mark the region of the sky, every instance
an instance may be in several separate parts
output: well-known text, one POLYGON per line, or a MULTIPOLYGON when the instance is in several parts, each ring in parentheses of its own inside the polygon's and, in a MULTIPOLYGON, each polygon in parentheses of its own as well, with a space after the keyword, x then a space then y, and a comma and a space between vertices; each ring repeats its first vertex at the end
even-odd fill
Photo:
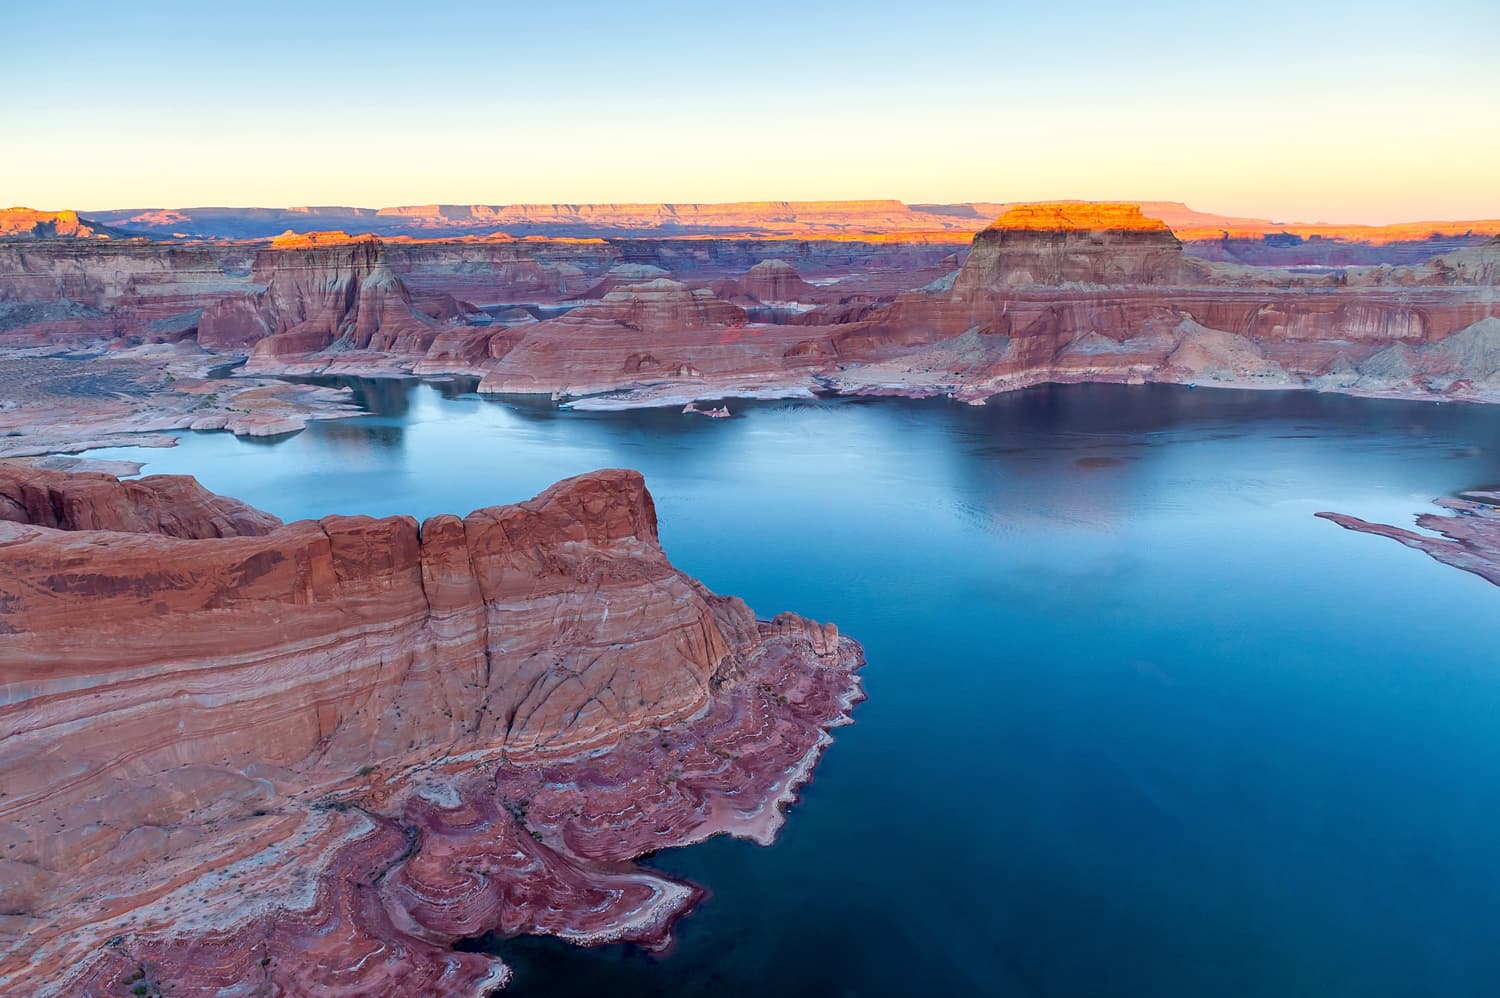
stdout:
POLYGON ((1178 200, 1207 211, 1283 220, 1357 222, 1500 217, 1500 10, 1497 0, 1218 3, 1093 0, 838 2, 444 2, 91 2, 0 0, 0 204, 52 209, 250 205, 714 201, 897 198, 908 202, 1005 201, 1058 198, 1178 200))

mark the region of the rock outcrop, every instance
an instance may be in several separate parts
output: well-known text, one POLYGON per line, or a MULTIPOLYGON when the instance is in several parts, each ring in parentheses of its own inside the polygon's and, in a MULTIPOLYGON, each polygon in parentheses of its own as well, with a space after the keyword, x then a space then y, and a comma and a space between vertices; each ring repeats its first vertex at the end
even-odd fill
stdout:
POLYGON ((1486 399, 1500 397, 1492 340, 1500 303, 1492 260, 1500 260, 1500 241, 1450 254, 1418 267, 1353 268, 1339 271, 1284 271, 1190 259, 1170 230, 1132 205, 1084 206, 1068 203, 1013 209, 980 236, 952 285, 901 296, 887 308, 833 334, 825 351, 847 362, 828 382, 843 391, 945 394, 976 401, 997 392, 1046 381, 1166 381, 1237 386, 1305 387, 1370 394, 1486 399))
POLYGON ((817 289, 806 282, 790 263, 779 259, 769 259, 761 262, 750 268, 740 280, 739 284, 745 293, 764 303, 807 302, 815 300, 817 296, 817 289))
MULTIPOLYGON (((693 238, 532 240, 501 236, 429 242, 352 237, 339 233, 289 234, 251 249, 52 241, 0 245, 0 333, 30 348, 62 342, 98 348, 164 340, 249 357, 245 370, 260 374, 451 374, 477 378, 484 392, 541 394, 596 408, 829 392, 949 396, 968 401, 1042 382, 1102 381, 1286 387, 1429 398, 1500 400, 1495 321, 1500 318, 1500 242, 1453 238, 1422 264, 1279 269, 1197 258, 1169 225, 1135 204, 1062 202, 1008 207, 963 256, 922 242, 693 238)), ((1181 205, 1155 205, 1181 225, 1209 224, 1181 205)))
POLYGON ((1441 562, 1476 575, 1500 587, 1500 493, 1481 491, 1468 493, 1462 498, 1442 498, 1434 500, 1434 504, 1445 510, 1445 514, 1427 513, 1416 516, 1416 524, 1424 533, 1382 524, 1375 524, 1347 514, 1324 512, 1315 514, 1349 530, 1388 538, 1425 553, 1441 562))
POLYGON ((125 233, 93 221, 80 217, 76 211, 68 210, 55 212, 39 211, 27 208, 16 207, 8 209, 0 209, 0 239, 105 239, 126 237, 125 233))
POLYGON ((1125 203, 1057 203, 1020 206, 1009 210, 992 225, 976 235, 967 261, 957 277, 953 292, 960 297, 1027 286, 1177 286, 1196 275, 1171 229, 1161 220, 1144 215, 1138 205, 1125 203))
POLYGON ((282 356, 313 354, 336 345, 343 349, 421 354, 441 330, 440 319, 452 319, 461 313, 456 301, 441 302, 437 316, 418 311, 408 290, 387 264, 383 244, 372 237, 350 237, 342 233, 320 233, 303 236, 287 234, 256 254, 251 279, 265 288, 252 298, 221 300, 206 308, 198 326, 198 343, 209 349, 240 349, 251 347, 250 369, 282 356))
POLYGON ((454 949, 460 939, 485 933, 549 933, 580 943, 627 939, 658 947, 699 889, 627 863, 643 853, 724 832, 768 842, 813 763, 859 695, 857 644, 791 615, 758 622, 741 601, 715 595, 671 567, 658 544, 653 504, 638 473, 606 470, 563 482, 529 502, 425 520, 334 516, 284 525, 181 479, 110 480, 27 468, 0 483, 0 993, 38 995, 191 994, 478 995, 504 983, 510 972, 494 958, 454 949))
POLYGON ((262 536, 283 525, 279 519, 236 500, 211 493, 188 475, 154 475, 135 480, 121 480, 112 475, 83 472, 59 473, 26 466, 0 466, 0 520, 64 531, 96 531, 158 535, 181 539, 262 536))

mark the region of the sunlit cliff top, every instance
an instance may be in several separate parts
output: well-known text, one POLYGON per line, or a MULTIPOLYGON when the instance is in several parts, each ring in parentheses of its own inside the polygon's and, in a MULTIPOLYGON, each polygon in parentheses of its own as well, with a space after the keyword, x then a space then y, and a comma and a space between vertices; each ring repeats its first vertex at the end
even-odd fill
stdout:
POLYGON ((990 226, 990 230, 1036 231, 1115 231, 1170 232, 1168 225, 1160 219, 1145 215, 1139 204, 1115 202, 1046 202, 1014 206, 1006 211, 990 226))
POLYGON ((288 230, 271 240, 271 247, 278 249, 301 249, 336 246, 367 241, 374 241, 376 237, 369 234, 352 235, 342 231, 330 231, 299 233, 288 230))

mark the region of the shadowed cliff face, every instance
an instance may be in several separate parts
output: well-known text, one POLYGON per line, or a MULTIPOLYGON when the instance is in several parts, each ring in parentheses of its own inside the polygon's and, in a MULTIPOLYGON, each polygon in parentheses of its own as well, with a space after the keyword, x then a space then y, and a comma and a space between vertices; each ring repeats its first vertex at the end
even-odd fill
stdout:
POLYGON ((496 929, 660 944, 697 889, 618 864, 653 848, 725 832, 770 840, 785 802, 857 695, 858 647, 829 629, 789 616, 759 623, 740 600, 716 596, 670 566, 657 541, 655 509, 638 473, 608 470, 565 481, 529 502, 432 519, 340 517, 286 524, 176 477, 133 482, 28 469, 0 475, 0 844, 0 991, 112 995, 145 975, 180 994, 239 988, 346 994, 475 993, 506 978, 503 965, 448 948, 455 939, 496 929), (615 780, 586 779, 588 794, 551 791, 544 817, 527 823, 533 766, 571 766, 585 752, 615 780), (658 749, 664 732, 703 753, 693 766, 658 749))
POLYGON ((261 358, 320 351, 336 343, 350 349, 420 354, 430 346, 443 320, 455 318, 462 310, 451 298, 436 301, 437 317, 418 311, 406 286, 388 267, 383 243, 370 237, 350 238, 341 233, 321 233, 310 236, 289 236, 277 240, 257 254, 251 273, 252 280, 266 289, 255 296, 221 300, 206 308, 199 323, 198 342, 208 348, 229 349, 253 347, 251 367, 261 358))

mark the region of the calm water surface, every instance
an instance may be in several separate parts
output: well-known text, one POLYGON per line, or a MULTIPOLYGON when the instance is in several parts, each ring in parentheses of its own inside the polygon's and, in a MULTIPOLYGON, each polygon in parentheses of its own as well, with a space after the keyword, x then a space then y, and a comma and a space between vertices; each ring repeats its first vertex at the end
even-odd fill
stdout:
POLYGON ((668 412, 574 414, 385 381, 359 386, 372 417, 320 424, 278 443, 254 443, 223 434, 188 434, 176 449, 95 451, 148 462, 147 472, 183 472, 289 519, 335 512, 434 514, 526 498, 563 476, 611 465, 641 468, 658 502, 664 545, 678 566, 769 615, 785 608, 834 622, 866 644, 868 700, 842 730, 774 848, 722 840, 657 856, 655 865, 710 887, 712 897, 681 924, 679 945, 663 959, 622 947, 582 951, 546 939, 492 942, 518 972, 514 995, 661 995, 1370 996, 1475 996, 1500 994, 1500 590, 1386 540, 1349 533, 1311 515, 1324 508, 1405 524, 1433 496, 1500 482, 1500 409, 1161 387, 1076 386, 1019 392, 982 407, 896 401, 736 405, 737 419, 716 422, 668 412))

